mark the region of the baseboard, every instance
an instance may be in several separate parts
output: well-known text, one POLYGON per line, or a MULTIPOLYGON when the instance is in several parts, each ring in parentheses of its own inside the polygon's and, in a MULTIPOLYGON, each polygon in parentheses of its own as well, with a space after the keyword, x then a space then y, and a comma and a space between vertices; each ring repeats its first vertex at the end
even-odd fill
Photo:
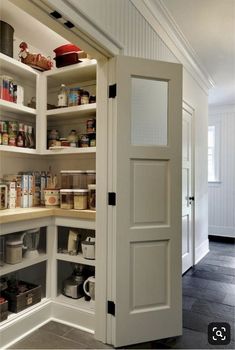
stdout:
POLYGON ((235 244, 235 239, 234 237, 220 236, 213 235, 209 235, 209 241, 212 242, 217 242, 224 243, 235 244))
POLYGON ((226 237, 230 237, 235 238, 235 227, 229 226, 209 226, 209 235, 221 236, 226 237))
POLYGON ((209 241, 207 238, 206 240, 202 242, 199 246, 195 248, 195 264, 197 264, 209 251, 209 241))

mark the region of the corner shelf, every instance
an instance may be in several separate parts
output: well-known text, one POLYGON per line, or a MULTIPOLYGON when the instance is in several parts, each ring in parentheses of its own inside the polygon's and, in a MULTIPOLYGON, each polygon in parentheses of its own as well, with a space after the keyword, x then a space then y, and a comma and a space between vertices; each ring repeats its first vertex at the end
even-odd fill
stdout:
POLYGON ((1 276, 17 271, 25 268, 42 262, 47 260, 48 259, 48 255, 44 253, 40 253, 40 254, 38 257, 30 259, 31 258, 23 258, 22 262, 21 262, 17 264, 6 264, 0 268, 0 274, 1 276))
POLYGON ((0 107, 1 111, 6 112, 6 113, 11 112, 16 113, 22 115, 28 114, 29 115, 36 115, 36 109, 31 108, 26 106, 11 102, 1 99, 0 100, 0 107))
POLYGON ((75 263, 77 263, 90 266, 96 266, 96 261, 95 259, 93 260, 83 258, 82 254, 74 255, 65 254, 61 253, 57 253, 56 255, 56 259, 62 261, 70 262, 75 263))
POLYGON ((96 147, 83 147, 85 148, 79 147, 81 148, 77 147, 56 147, 55 149, 47 150, 43 151, 43 154, 48 155, 66 154, 90 154, 88 153, 95 154, 96 152, 96 147))
POLYGON ((0 151, 11 152, 25 154, 31 154, 35 155, 38 154, 36 149, 25 148, 21 147, 12 146, 4 145, 0 145, 0 151))
POLYGON ((95 114, 96 112, 96 103, 91 103, 93 104, 88 104, 76 106, 66 107, 55 109, 48 110, 46 114, 47 114, 51 121, 53 119, 50 117, 66 117, 75 117, 73 118, 80 117, 87 117, 95 114))

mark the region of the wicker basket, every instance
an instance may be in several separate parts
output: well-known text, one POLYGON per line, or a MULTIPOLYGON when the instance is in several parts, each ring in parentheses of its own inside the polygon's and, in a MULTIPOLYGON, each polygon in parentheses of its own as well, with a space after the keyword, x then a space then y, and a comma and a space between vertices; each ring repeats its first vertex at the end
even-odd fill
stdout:
POLYGON ((2 292, 3 296, 8 300, 9 305, 8 307, 9 311, 16 313, 21 311, 41 301, 41 287, 40 285, 36 285, 21 281, 18 282, 19 285, 23 284, 27 286, 28 290, 25 292, 18 294, 13 293, 6 290, 2 292))
POLYGON ((7 299, 4 303, 0 304, 0 322, 1 322, 7 319, 8 315, 8 303, 7 299))

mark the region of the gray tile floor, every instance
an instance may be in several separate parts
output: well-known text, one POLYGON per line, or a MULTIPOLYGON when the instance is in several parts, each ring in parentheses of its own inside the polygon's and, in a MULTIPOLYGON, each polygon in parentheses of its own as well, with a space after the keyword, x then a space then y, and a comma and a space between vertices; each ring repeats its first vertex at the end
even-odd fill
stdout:
MULTIPOLYGON (((189 270, 183 277, 183 335, 180 337, 173 338, 125 347, 127 349, 164 349, 168 348, 185 349, 235 349, 235 337, 234 333, 235 317, 235 250, 234 243, 225 243, 210 241, 210 253, 198 264, 194 268, 189 270), (225 346, 213 346, 208 344, 207 331, 208 324, 212 322, 228 322, 231 327, 231 341, 229 345, 225 346)), ((87 333, 69 326, 54 322, 50 322, 13 345, 10 349, 104 349, 110 347, 95 340, 93 335, 87 333)))

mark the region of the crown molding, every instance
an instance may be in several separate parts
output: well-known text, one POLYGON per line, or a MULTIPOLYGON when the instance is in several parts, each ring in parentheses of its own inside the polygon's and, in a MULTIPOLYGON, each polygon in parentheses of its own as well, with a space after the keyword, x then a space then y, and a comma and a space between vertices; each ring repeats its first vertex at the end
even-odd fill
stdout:
POLYGON ((130 0, 133 4, 155 31, 172 53, 177 59, 192 76, 204 90, 207 94, 209 89, 215 85, 214 81, 210 76, 205 68, 200 61, 200 60, 196 53, 189 43, 171 15, 164 4, 163 0, 130 0))

